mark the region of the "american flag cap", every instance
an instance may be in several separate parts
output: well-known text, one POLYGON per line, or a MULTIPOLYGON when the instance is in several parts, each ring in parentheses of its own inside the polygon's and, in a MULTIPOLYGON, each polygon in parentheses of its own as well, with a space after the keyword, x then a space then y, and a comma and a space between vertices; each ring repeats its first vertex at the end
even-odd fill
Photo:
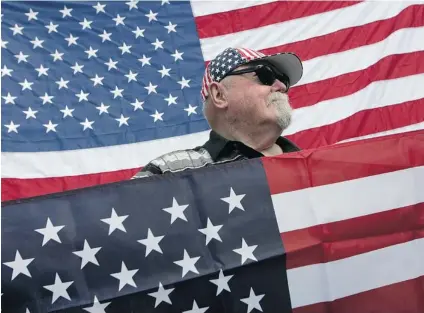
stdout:
POLYGON ((268 55, 261 52, 246 48, 238 48, 228 47, 211 60, 205 70, 202 82, 201 97, 204 102, 208 95, 209 86, 213 81, 218 82, 225 77, 225 75, 242 65, 255 61, 262 60, 266 61, 275 66, 277 70, 289 77, 290 82, 290 86, 292 86, 299 82, 303 74, 303 66, 301 60, 296 54, 289 52, 285 52, 268 55))

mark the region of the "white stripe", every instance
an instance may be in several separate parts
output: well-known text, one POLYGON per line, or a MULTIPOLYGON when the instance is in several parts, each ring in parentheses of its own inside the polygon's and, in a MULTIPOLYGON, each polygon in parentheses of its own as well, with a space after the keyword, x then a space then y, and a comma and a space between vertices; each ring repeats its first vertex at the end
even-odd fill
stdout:
MULTIPOLYGON (((304 74, 298 85, 302 85, 334 77, 344 74, 365 69, 387 56, 393 55, 420 51, 424 51, 424 27, 418 27, 416 28, 408 28, 399 30, 389 36, 384 40, 371 45, 364 46, 354 49, 350 49, 343 52, 336 53, 319 57, 303 62, 304 68, 304 74)), ((395 63, 393 66, 397 66, 395 63)))
POLYGON ((341 141, 340 141, 336 143, 341 143, 355 141, 372 138, 386 136, 396 134, 403 133, 420 130, 424 130, 424 122, 420 122, 422 123, 413 124, 398 128, 385 131, 367 135, 351 138, 341 141))
POLYGON ((424 184, 424 166, 421 166, 352 180, 272 195, 273 204, 280 233, 291 231, 324 224, 386 211, 393 209, 424 202, 424 193, 421 188, 424 184))
POLYGON ((418 100, 424 98, 424 73, 400 78, 374 82, 354 94, 321 102, 314 105, 297 109, 293 113, 293 122, 288 128, 284 130, 283 134, 288 135, 296 133, 300 131, 331 124, 345 119, 362 110, 385 107, 402 103, 406 101, 418 100))
POLYGON ((243 1, 238 0, 236 1, 231 1, 225 0, 227 1, 212 0, 206 1, 208 0, 191 0, 191 5, 194 17, 224 12, 251 7, 254 6, 274 2, 278 0, 265 0, 243 1))
MULTIPOLYGON (((289 270, 287 273, 292 306, 294 308, 300 307, 317 303, 331 301, 363 292, 397 283, 416 278, 424 275, 424 239, 422 238, 403 243, 348 258, 327 263, 312 265, 289 270)), ((418 292, 413 298, 422 297, 422 292, 418 292)))
POLYGON ((260 50, 285 44, 296 42, 331 33, 347 28, 364 25, 373 22, 394 17, 407 7, 411 6, 418 3, 423 3, 419 1, 376 2, 371 1, 360 3, 356 5, 310 16, 265 26, 246 31, 243 31, 210 38, 201 39, 201 45, 204 57, 206 61, 210 60, 223 50, 223 43, 230 43, 235 47, 239 46, 256 50, 260 50))
POLYGON ((196 146, 204 144, 209 138, 209 131, 203 131, 195 134, 158 140, 155 141, 98 148, 56 152, 37 152, 33 153, 1 152, 2 164, 2 168, 1 172, 2 178, 30 178, 49 177, 72 176, 113 171, 127 169, 138 168, 144 166, 151 160, 158 157, 164 153, 181 149, 192 148, 196 146))

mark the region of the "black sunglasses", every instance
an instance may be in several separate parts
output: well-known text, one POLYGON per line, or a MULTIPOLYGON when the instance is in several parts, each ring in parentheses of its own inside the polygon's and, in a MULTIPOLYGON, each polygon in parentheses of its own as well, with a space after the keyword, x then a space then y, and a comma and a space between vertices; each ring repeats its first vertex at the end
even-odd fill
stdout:
POLYGON ((286 87, 286 93, 290 87, 290 82, 288 76, 282 73, 278 73, 274 68, 268 65, 262 65, 262 64, 257 66, 227 73, 225 76, 234 75, 238 75, 248 73, 255 72, 258 78, 262 84, 270 86, 274 84, 275 80, 277 79, 283 83, 286 87))

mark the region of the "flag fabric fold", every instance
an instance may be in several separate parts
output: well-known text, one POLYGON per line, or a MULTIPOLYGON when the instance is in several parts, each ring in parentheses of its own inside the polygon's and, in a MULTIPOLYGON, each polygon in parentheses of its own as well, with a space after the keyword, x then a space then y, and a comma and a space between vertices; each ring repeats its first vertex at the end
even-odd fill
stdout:
POLYGON ((420 188, 424 183, 424 132, 411 132, 301 151, 279 156, 243 161, 185 172, 115 183, 5 203, 2 210, 2 312, 125 312, 266 312, 395 313, 407 312, 418 313, 424 311, 424 264, 424 198, 420 188))

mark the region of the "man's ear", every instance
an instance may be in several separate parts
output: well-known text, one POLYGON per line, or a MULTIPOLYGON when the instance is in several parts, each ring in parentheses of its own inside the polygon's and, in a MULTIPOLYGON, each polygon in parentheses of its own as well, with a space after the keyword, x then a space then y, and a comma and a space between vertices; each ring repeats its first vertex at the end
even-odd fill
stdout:
POLYGON ((224 85, 218 82, 212 82, 209 87, 209 96, 211 99, 211 101, 214 105, 215 106, 219 108, 225 108, 228 106, 227 97, 226 91, 227 91, 224 85))

